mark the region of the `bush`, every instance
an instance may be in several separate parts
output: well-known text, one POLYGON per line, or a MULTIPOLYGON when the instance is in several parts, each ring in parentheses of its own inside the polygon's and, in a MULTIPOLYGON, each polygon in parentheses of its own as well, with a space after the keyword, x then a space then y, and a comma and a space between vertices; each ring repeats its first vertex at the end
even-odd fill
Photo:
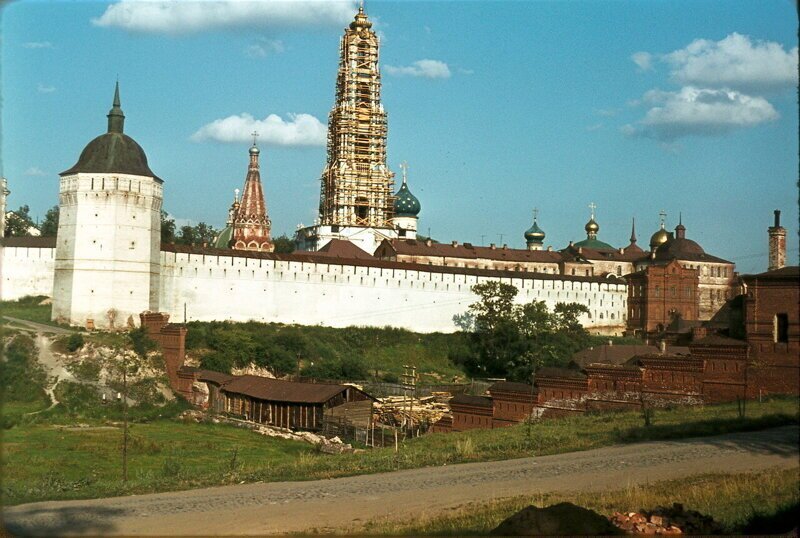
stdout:
POLYGON ((47 398, 44 390, 48 384, 47 374, 36 358, 36 349, 33 341, 29 336, 18 335, 8 345, 5 351, 5 360, 0 362, 0 393, 4 401, 31 402, 47 398))
POLYGON ((79 333, 74 333, 67 339, 66 347, 69 352, 74 352, 82 348, 85 344, 83 336, 79 333))

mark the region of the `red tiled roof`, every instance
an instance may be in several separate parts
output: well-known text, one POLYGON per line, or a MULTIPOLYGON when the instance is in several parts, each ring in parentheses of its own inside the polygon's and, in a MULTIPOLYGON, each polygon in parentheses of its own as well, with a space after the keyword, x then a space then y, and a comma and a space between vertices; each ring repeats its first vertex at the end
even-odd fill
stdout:
POLYGON ((459 394, 450 399, 450 405, 455 404, 469 405, 470 406, 492 408, 492 402, 491 398, 483 396, 475 396, 463 394, 459 394))
POLYGON ((201 370, 198 376, 198 381, 209 381, 218 385, 222 385, 235 378, 235 376, 228 374, 218 372, 209 370, 201 370))
POLYGON ((533 278, 539 280, 556 280, 580 282, 610 283, 617 283, 624 284, 624 279, 614 282, 607 277, 591 276, 578 276, 522 271, 501 270, 470 268, 414 263, 395 262, 386 260, 376 259, 335 258, 313 252, 294 252, 290 254, 261 252, 255 251, 244 251, 162 243, 161 250, 167 252, 200 255, 207 255, 234 258, 264 259, 280 261, 345 265, 391 269, 447 274, 454 274, 500 278, 533 278))
POLYGON ((362 259, 373 260, 377 258, 366 252, 349 241, 338 239, 333 239, 315 253, 318 255, 349 259, 362 259))
POLYGON ((797 282, 800 281, 800 266, 787 266, 782 268, 757 274, 742 275, 742 278, 746 280, 751 280, 756 279, 763 280, 767 279, 784 280, 793 280, 797 282))
POLYGON ((25 236, 9 236, 11 237, 0 238, 0 243, 5 247, 16 247, 39 248, 56 248, 56 237, 52 236, 43 237, 25 236))
POLYGON ((488 392, 510 392, 530 394, 532 390, 532 386, 530 384, 518 382, 501 381, 495 383, 488 388, 488 392))
POLYGON ((274 379, 251 375, 238 376, 223 385, 222 390, 226 392, 246 395, 259 399, 280 402, 303 403, 323 403, 350 388, 342 385, 311 383, 303 383, 274 379))
POLYGON ((408 256, 424 256, 469 259, 488 259, 498 261, 540 263, 558 263, 562 260, 559 252, 545 250, 533 251, 525 249, 516 249, 504 247, 495 247, 475 246, 469 243, 459 244, 432 243, 428 245, 425 241, 409 240, 386 240, 397 254, 408 256))

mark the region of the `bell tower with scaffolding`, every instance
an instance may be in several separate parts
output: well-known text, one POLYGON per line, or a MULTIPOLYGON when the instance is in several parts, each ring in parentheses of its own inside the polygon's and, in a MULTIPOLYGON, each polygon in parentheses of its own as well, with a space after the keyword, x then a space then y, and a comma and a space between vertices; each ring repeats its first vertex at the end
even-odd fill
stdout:
POLYGON ((327 147, 327 162, 322 173, 318 221, 311 227, 299 229, 296 237, 299 249, 317 250, 334 238, 349 240, 371 254, 384 238, 396 238, 397 234, 392 222, 394 216, 394 175, 386 165, 387 116, 381 103, 381 84, 379 68, 379 39, 374 31, 362 5, 341 39, 335 103, 329 115, 327 147))

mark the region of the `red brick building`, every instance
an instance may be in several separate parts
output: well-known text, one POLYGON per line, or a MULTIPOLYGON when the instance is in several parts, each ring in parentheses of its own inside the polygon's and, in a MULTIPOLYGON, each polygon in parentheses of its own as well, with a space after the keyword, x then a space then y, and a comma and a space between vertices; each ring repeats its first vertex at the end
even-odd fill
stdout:
POLYGON ((644 335, 662 333, 675 319, 690 320, 700 320, 698 291, 699 281, 699 270, 690 268, 674 259, 664 264, 653 264, 627 276, 628 288, 628 330, 637 335, 644 335))
POLYGON ((747 275, 742 278, 745 288, 745 333, 750 349, 747 385, 748 389, 748 397, 752 398, 764 393, 787 393, 798 394, 800 383, 798 364, 800 352, 800 266, 790 266, 754 275, 747 275))

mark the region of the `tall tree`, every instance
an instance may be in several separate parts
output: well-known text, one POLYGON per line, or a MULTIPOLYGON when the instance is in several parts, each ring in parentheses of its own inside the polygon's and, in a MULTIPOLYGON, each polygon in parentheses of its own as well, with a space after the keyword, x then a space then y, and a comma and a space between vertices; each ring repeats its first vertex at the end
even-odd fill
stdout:
POLYGON ((180 228, 180 232, 176 242, 187 245, 192 245, 197 242, 196 231, 193 226, 185 225, 180 228))
POLYGON ((31 236, 31 229, 35 229, 36 227, 29 214, 30 210, 28 205, 23 205, 18 210, 10 212, 6 216, 6 223, 5 236, 31 236))
POLYGON ((48 209, 40 227, 41 236, 53 237, 57 235, 59 219, 59 206, 55 204, 52 208, 48 209))
POLYGON ((165 244, 175 243, 176 237, 175 238, 176 227, 175 220, 169 216, 167 212, 162 209, 160 214, 161 224, 161 243, 167 243, 165 244))
POLYGON ((474 375, 506 378, 529 381, 535 368, 542 365, 564 365, 574 352, 584 347, 589 336, 578 321, 580 314, 589 312, 585 305, 558 303, 552 313, 541 300, 523 304, 513 303, 518 291, 516 287, 495 281, 474 285, 472 290, 481 299, 470 306, 467 315, 459 317, 459 323, 468 335, 469 353, 461 359, 465 367, 474 375))
POLYGON ((285 234, 282 235, 276 238, 272 241, 275 247, 274 252, 277 253, 283 253, 288 254, 294 252, 295 248, 295 242, 285 234))

